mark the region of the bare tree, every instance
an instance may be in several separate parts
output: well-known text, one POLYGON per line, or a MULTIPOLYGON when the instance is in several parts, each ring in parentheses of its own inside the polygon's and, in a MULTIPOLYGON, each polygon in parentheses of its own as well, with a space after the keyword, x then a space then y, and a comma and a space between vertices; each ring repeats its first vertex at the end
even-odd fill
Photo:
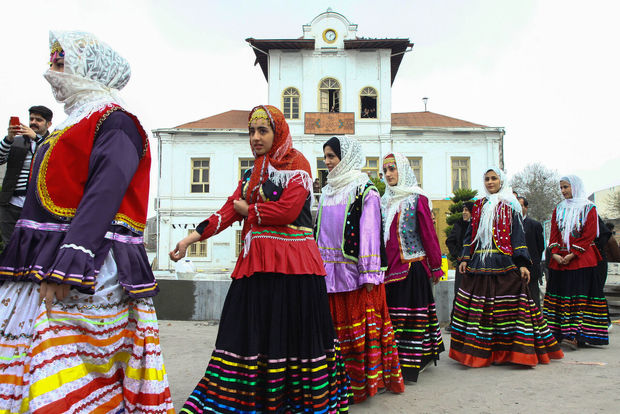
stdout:
POLYGON ((606 207, 609 209, 610 217, 607 218, 616 218, 620 217, 620 191, 613 191, 606 197, 605 201, 606 207))
POLYGON ((528 215, 541 222, 550 219, 555 206, 562 198, 559 186, 559 176, 557 171, 550 169, 539 163, 533 163, 527 165, 523 170, 515 175, 512 180, 512 187, 520 196, 524 196, 529 201, 528 215))

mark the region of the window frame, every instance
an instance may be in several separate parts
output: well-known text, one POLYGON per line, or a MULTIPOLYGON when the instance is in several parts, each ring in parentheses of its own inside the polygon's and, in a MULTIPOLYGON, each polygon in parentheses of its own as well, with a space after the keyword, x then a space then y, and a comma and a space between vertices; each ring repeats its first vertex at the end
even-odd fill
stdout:
POLYGON ((190 160, 190 194, 205 194, 210 192, 210 157, 191 157, 190 160), (206 182, 202 181, 194 181, 194 172, 197 168, 200 172, 200 178, 204 177, 203 176, 204 166, 195 167, 194 163, 198 161, 202 162, 207 160, 208 166, 206 167, 208 180, 206 182), (203 191, 194 191, 193 188, 196 185, 202 185, 203 191), (206 184, 206 191, 204 191, 205 186, 206 184))
MULTIPOLYGON (((186 253, 186 257, 197 258, 201 258, 208 259, 208 241, 207 239, 200 241, 191 244, 187 249, 186 253), (200 254, 204 251, 204 255, 200 254)), ((188 235, 192 234, 196 230, 194 229, 188 230, 188 235)))
POLYGON ((376 87, 370 86, 364 86, 360 91, 358 95, 358 104, 359 114, 358 118, 366 120, 379 120, 379 104, 378 91, 376 87), (367 118, 362 117, 362 96, 374 96, 375 98, 376 112, 375 117, 369 118, 371 117, 365 117, 367 118), (363 94, 366 89, 370 89, 374 90, 374 95, 363 94))
POLYGON ((317 106, 318 112, 325 113, 330 113, 329 106, 330 102, 329 101, 329 94, 328 97, 328 106, 327 111, 323 110, 322 101, 322 89, 329 90, 338 90, 337 102, 338 100, 338 110, 334 113, 339 113, 343 112, 342 103, 342 96, 344 96, 342 87, 342 83, 334 77, 329 76, 323 78, 319 81, 318 88, 317 99, 318 97, 318 104, 317 106), (329 80, 333 80, 338 86, 338 89, 330 88, 322 88, 323 83, 329 80))
POLYGON ((249 168, 253 167, 254 158, 240 157, 238 159, 238 168, 239 178, 237 179, 241 180, 243 177, 245 171, 242 168, 242 162, 246 161, 251 163, 250 167, 246 168, 245 170, 249 169, 249 168))
POLYGON ((416 168, 412 167, 411 161, 415 161, 415 160, 419 161, 419 178, 416 174, 416 178, 420 187, 423 188, 423 157, 419 156, 413 156, 409 157, 408 155, 407 159, 410 167, 411 167, 415 175, 416 168))
MULTIPOLYGON (((454 194, 454 191, 459 189, 466 188, 471 188, 471 157, 467 156, 451 156, 450 167, 451 167, 450 172, 450 179, 452 191, 454 194), (467 161, 466 169, 467 175, 467 182, 465 186, 459 185, 458 189, 455 186, 454 173, 455 169, 454 162, 456 161, 467 161)), ((459 184, 462 184, 462 174, 459 174, 459 184)), ((458 169, 460 172, 463 168, 459 166, 458 169)))
POLYGON ((380 168, 379 157, 365 157, 365 163, 363 167, 362 166, 361 171, 365 173, 369 172, 373 172, 377 173, 373 176, 372 174, 370 175, 374 178, 378 178, 379 176, 379 172, 382 172, 380 168), (369 165, 369 161, 373 161, 373 160, 377 162, 376 168, 370 167, 369 165))
POLYGON ((283 89, 281 96, 281 104, 282 112, 284 115, 285 119, 292 120, 297 120, 301 119, 301 94, 298 88, 291 86, 292 87, 287 87, 283 89), (292 117, 292 107, 294 98, 297 98, 297 106, 298 110, 297 117, 292 117), (289 108, 291 112, 287 118, 287 108, 284 101, 286 97, 291 97, 291 108, 289 108), (286 95, 286 92, 292 90, 296 91, 297 95, 286 95))

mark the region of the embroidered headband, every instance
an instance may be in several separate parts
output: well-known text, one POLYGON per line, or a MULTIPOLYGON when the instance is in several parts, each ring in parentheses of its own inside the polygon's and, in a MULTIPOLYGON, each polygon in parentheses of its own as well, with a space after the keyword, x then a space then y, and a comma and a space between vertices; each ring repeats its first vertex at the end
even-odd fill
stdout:
POLYGON ((383 162, 383 166, 386 167, 390 166, 396 168, 396 160, 394 156, 392 155, 390 155, 386 157, 383 162))
POLYGON ((273 130, 273 124, 271 118, 267 112, 266 110, 261 107, 261 108, 256 109, 252 114, 248 123, 248 128, 252 122, 253 121, 259 119, 266 119, 269 123, 273 130))
POLYGON ((58 41, 55 41, 52 46, 51 48, 50 55, 50 60, 49 65, 52 66, 56 59, 63 58, 65 57, 65 53, 62 47, 58 41))

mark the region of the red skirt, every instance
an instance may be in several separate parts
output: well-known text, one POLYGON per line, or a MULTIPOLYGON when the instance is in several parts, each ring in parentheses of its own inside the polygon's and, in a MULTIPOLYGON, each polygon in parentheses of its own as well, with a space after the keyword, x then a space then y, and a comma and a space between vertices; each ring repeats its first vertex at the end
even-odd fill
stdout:
POLYGON ((345 362, 346 370, 350 378, 355 403, 358 403, 376 394, 379 388, 385 388, 396 393, 404 392, 404 386, 394 334, 385 298, 385 288, 382 284, 374 286, 371 292, 367 292, 366 287, 350 292, 329 293, 329 299, 330 307, 335 329, 341 345, 341 352, 345 362))

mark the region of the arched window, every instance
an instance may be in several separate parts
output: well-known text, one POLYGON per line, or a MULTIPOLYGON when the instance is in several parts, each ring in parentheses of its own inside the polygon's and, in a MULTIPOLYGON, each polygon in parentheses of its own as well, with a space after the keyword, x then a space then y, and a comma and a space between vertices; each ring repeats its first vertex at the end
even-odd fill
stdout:
POLYGON ((360 118, 377 118, 377 92, 375 88, 371 87, 366 87, 361 90, 360 96, 360 118))
POLYGON ((300 103, 300 94, 298 90, 293 87, 285 89, 282 95, 282 106, 284 117, 288 119, 299 119, 300 115, 299 116, 300 110, 299 111, 300 103))
POLYGON ((331 78, 326 78, 321 81, 319 88, 319 108, 320 112, 340 112, 340 86, 339 82, 335 79, 331 78))

